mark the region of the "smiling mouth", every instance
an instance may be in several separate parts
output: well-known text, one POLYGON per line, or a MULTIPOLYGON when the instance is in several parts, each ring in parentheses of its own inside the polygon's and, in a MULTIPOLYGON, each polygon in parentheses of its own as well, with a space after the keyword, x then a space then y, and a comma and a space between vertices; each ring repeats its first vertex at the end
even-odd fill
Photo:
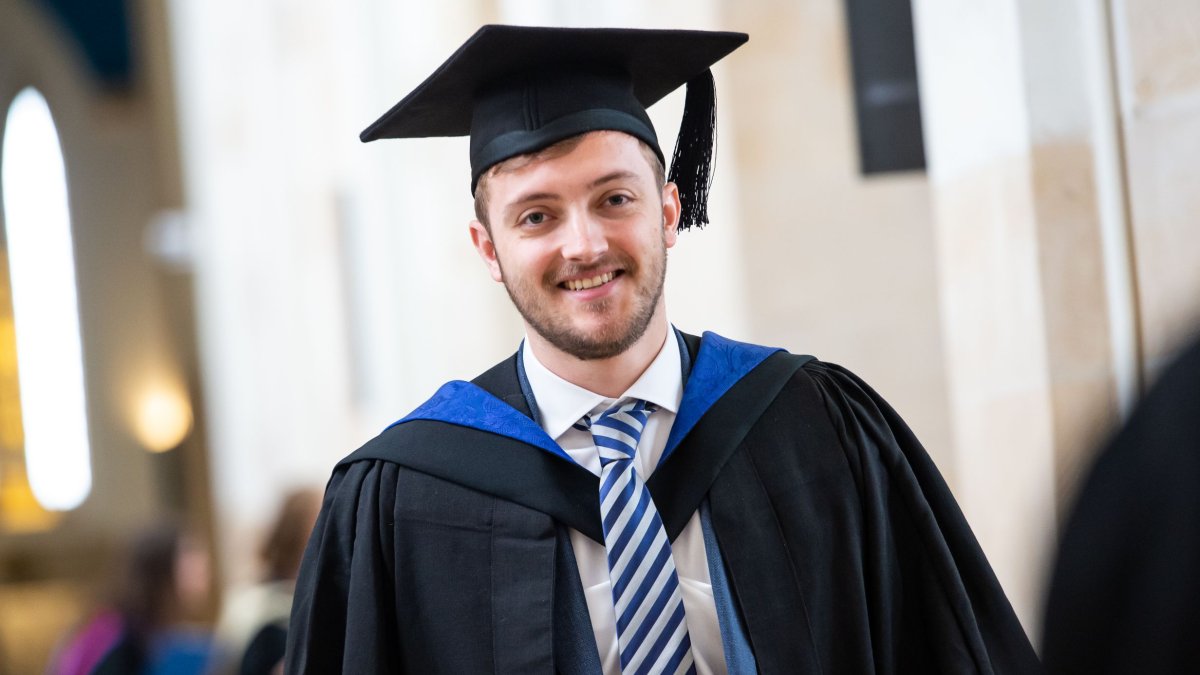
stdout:
POLYGON ((620 270, 616 270, 592 277, 583 279, 569 280, 560 283, 559 286, 571 291, 579 291, 594 288, 606 284, 610 282, 622 273, 620 270))

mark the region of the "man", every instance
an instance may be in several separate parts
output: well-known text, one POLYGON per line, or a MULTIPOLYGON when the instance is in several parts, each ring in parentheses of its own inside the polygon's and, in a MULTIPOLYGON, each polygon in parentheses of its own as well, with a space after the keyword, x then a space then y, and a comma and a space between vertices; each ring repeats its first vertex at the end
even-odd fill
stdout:
POLYGON ((711 65, 747 40, 739 33, 483 27, 431 77, 363 133, 363 139, 469 134, 477 220, 470 225, 471 240, 493 278, 505 285, 528 330, 517 354, 470 382, 454 382, 336 467, 302 570, 289 637, 288 672, 838 673, 1029 672, 1038 668, 1029 643, 955 503, 926 454, 896 414, 863 383, 837 366, 709 334, 696 338, 670 326, 662 293, 667 255, 682 228, 703 224, 715 119, 711 65), (665 160, 644 108, 686 82, 687 99, 669 182, 663 177, 665 160))

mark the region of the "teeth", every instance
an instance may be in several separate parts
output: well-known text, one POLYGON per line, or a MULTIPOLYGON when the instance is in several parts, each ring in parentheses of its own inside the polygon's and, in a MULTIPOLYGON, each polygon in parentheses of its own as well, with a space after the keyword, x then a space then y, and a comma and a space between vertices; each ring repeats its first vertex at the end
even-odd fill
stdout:
POLYGON ((609 282, 614 278, 615 274, 613 271, 605 274, 586 279, 576 280, 569 280, 565 283, 568 289, 574 291, 589 289, 609 282))

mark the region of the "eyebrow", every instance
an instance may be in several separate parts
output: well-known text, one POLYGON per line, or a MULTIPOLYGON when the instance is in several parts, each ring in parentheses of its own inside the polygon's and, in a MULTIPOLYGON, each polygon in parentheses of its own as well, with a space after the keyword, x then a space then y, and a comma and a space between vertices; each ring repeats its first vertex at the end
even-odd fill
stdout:
POLYGON ((620 180, 636 179, 638 175, 633 172, 626 170, 618 170, 601 177, 591 182, 588 186, 589 189, 593 189, 602 185, 620 180))
MULTIPOLYGON (((505 211, 510 211, 524 204, 535 201, 548 201, 561 199, 559 194, 551 192, 534 192, 525 194, 512 201, 506 206, 505 211)), ((612 182, 637 178, 637 174, 627 170, 617 170, 594 180, 588 184, 587 189, 593 189, 612 182)))
POLYGON ((561 198, 557 193, 545 192, 534 192, 525 194, 518 198, 510 202, 507 206, 508 210, 526 203, 534 201, 551 200, 556 200, 561 198))

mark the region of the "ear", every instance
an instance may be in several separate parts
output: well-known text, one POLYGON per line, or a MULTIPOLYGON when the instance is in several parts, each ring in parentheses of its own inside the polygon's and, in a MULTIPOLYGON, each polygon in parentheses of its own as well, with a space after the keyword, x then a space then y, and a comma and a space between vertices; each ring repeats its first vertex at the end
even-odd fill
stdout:
POLYGON ((502 270, 499 263, 495 246, 485 226, 479 220, 472 220, 469 225, 471 240, 478 254, 488 268, 493 279, 498 282, 503 282, 502 270))
POLYGON ((664 238, 665 245, 669 248, 674 246, 677 240, 679 220, 681 215, 681 205, 678 187, 672 182, 667 182, 662 189, 662 199, 664 238))

